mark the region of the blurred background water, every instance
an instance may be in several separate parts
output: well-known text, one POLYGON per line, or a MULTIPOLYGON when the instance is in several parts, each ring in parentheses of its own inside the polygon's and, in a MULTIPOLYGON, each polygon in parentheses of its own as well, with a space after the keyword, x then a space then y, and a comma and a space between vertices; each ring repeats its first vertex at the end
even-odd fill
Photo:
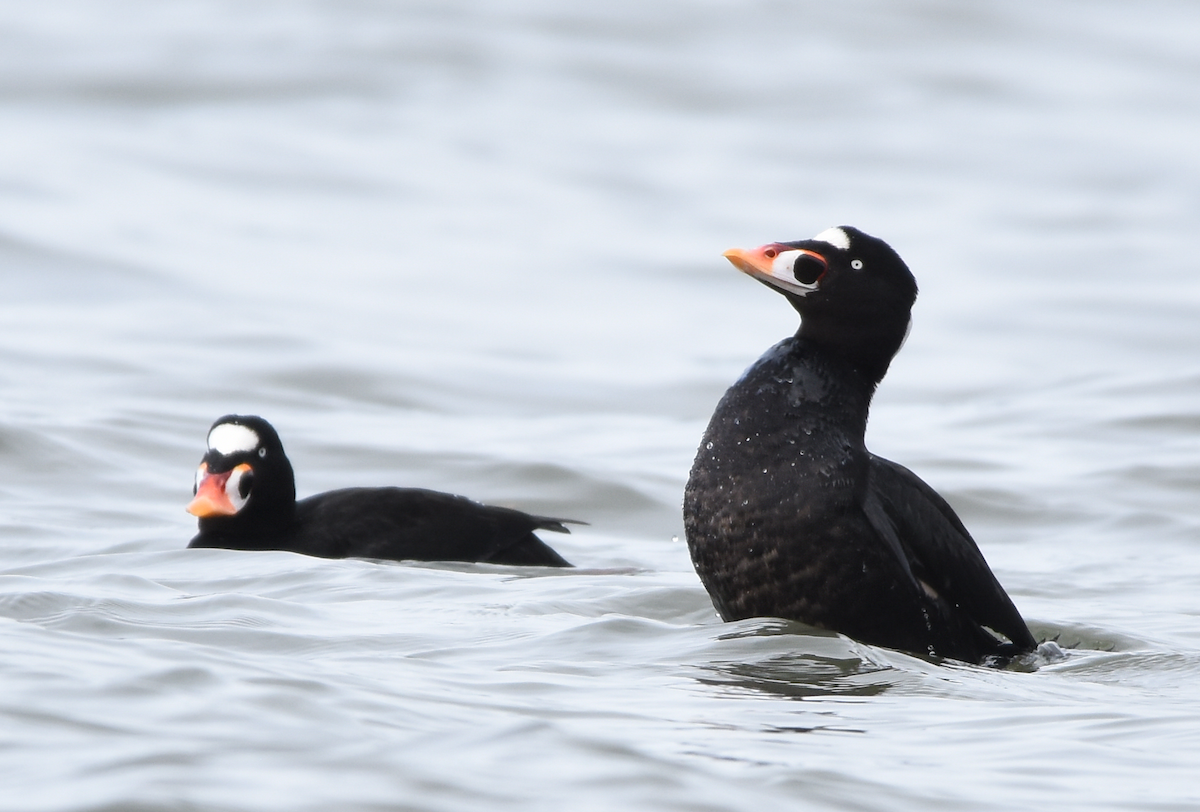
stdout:
POLYGON ((0 808, 16 810, 325 810, 1192 809, 1200 805, 1200 509, 1200 261, 1200 8, 1188 2, 702 2, 43 0, 0 3, 0 808), (688 562, 679 508, 686 472, 713 404, 746 365, 797 325, 787 303, 728 267, 723 249, 805 237, 845 222, 887 239, 907 259, 922 287, 912 335, 877 395, 867 442, 915 470, 954 503, 1038 637, 1058 640, 1067 656, 1030 674, 933 663, 768 619, 721 625, 688 562), (579 567, 566 573, 467 565, 401 564, 184 549, 195 524, 183 511, 210 421, 231 411, 262 413, 281 430, 304 494, 347 485, 418 485, 592 523, 552 542, 579 567))

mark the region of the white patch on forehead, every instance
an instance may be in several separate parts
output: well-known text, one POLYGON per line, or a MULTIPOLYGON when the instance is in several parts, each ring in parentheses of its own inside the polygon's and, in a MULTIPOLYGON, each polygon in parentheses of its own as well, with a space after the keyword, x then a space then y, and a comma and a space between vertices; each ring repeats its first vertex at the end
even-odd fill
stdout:
POLYGON ((812 238, 815 241, 825 242, 843 251, 850 249, 850 239, 847 233, 841 228, 833 227, 823 231, 812 238))
POLYGON ((249 452, 258 447, 260 440, 258 434, 251 429, 241 425, 229 423, 222 423, 212 428, 208 437, 209 448, 223 455, 228 455, 239 452, 249 452))

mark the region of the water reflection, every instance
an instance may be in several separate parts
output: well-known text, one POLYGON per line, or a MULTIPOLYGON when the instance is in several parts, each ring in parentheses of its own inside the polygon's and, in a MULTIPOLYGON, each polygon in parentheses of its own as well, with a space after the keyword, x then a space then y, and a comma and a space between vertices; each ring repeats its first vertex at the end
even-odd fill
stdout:
POLYGON ((717 636, 711 663, 699 667, 698 683, 730 691, 749 691, 792 699, 835 696, 867 697, 877 695, 892 687, 903 674, 896 667, 873 656, 870 649, 841 635, 797 622, 774 619, 760 619, 730 624, 727 630, 717 636))
POLYGON ((894 686, 898 673, 893 667, 882 667, 859 658, 838 659, 809 654, 783 655, 758 663, 721 663, 705 667, 707 675, 696 678, 700 683, 721 688, 736 688, 792 699, 835 696, 865 697, 878 695, 894 686))
POLYGON ((821 697, 871 697, 905 684, 913 691, 928 678, 941 687, 962 677, 964 671, 984 674, 997 671, 1029 673, 1070 660, 1074 651, 1093 653, 1133 647, 1132 642, 1112 633, 1085 628, 1040 626, 1036 635, 1043 641, 1035 651, 1012 658, 994 657, 979 665, 868 646, 836 633, 795 622, 772 619, 759 619, 732 624, 733 629, 716 637, 719 645, 697 680, 705 685, 751 691, 794 699, 821 697))
POLYGON ((1062 623, 1051 624, 1042 622, 1029 624, 1037 639, 1043 642, 1039 650, 1052 644, 1061 651, 1100 652, 1130 651, 1146 647, 1146 642, 1114 631, 1082 624, 1062 623))

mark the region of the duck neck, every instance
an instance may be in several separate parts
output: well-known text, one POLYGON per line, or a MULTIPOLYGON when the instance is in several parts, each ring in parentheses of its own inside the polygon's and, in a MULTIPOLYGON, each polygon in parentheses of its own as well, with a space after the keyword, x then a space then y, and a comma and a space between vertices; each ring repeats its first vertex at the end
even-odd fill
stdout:
POLYGON ((830 421, 841 425, 847 432, 862 437, 865 431, 870 405, 878 380, 874 375, 865 373, 861 365, 843 354, 831 352, 826 345, 798 334, 788 341, 787 356, 791 383, 786 392, 788 405, 799 413, 824 422, 830 421))
POLYGON ((864 380, 872 393, 885 376, 892 360, 907 338, 910 321, 906 313, 903 318, 872 318, 871 329, 866 329, 861 323, 850 330, 839 320, 810 315, 803 317, 795 338, 799 341, 809 343, 831 358, 840 360, 855 372, 855 376, 864 380))
POLYGON ((206 518, 199 521, 199 532, 203 536, 228 542, 235 549, 262 550, 276 549, 276 539, 287 532, 293 523, 295 514, 295 500, 284 504, 248 506, 243 512, 235 516, 206 518))

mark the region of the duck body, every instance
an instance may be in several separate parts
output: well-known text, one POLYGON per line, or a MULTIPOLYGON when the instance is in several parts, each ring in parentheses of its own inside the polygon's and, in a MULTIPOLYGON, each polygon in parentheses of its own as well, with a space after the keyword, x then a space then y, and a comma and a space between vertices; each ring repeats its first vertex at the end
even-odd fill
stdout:
POLYGON ((479 562, 514 565, 565 567, 572 565, 536 535, 537 530, 569 532, 564 520, 532 515, 513 509, 482 504, 461 496, 424 489, 391 487, 339 489, 296 500, 293 471, 276 432, 264 419, 253 416, 229 415, 218 420, 210 431, 210 447, 197 474, 196 496, 188 510, 199 517, 199 531, 188 547, 287 551, 325 558, 359 557, 380 559, 479 562))
MULTIPOLYGON (((863 440, 873 391, 902 339, 916 283, 909 295, 899 297, 904 319, 897 339, 879 344, 886 358, 862 358, 861 350, 804 330, 774 346, 744 373, 719 402, 702 439, 684 495, 684 522, 692 562, 723 620, 778 616, 843 633, 861 641, 911 652, 978 662, 987 657, 1032 649, 1035 643, 1020 615, 988 567, 976 544, 946 501, 908 469, 869 453, 863 440)), ((827 246, 813 245, 833 266, 839 257, 827 246)), ((853 238, 873 239, 847 228, 853 238)))
POLYGON ((252 550, 285 550, 323 558, 369 558, 378 559, 480 562, 498 564, 565 567, 571 565, 534 533, 538 529, 569 533, 562 520, 531 515, 517 510, 481 504, 461 496, 421 489, 388 487, 384 488, 348 488, 318 494, 296 502, 294 514, 280 526, 257 533, 224 533, 221 527, 204 527, 188 546, 252 550))

